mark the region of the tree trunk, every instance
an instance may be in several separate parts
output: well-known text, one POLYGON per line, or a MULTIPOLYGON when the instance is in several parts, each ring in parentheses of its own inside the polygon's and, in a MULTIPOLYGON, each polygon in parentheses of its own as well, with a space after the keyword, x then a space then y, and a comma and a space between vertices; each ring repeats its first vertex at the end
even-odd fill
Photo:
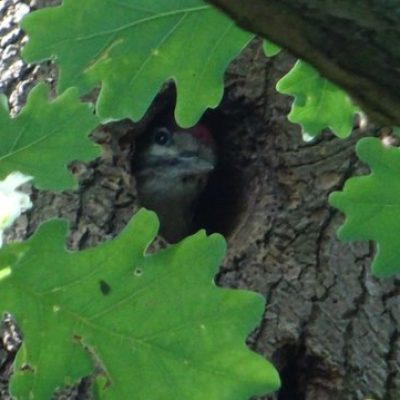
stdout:
MULTIPOLYGON (((270 61, 264 57, 258 42, 254 42, 231 66, 226 76, 226 96, 218 111, 212 115, 222 129, 218 137, 222 162, 231 175, 222 178, 242 183, 224 199, 223 210, 229 209, 232 214, 215 213, 216 225, 228 233, 229 251, 218 277, 218 283, 224 287, 252 289, 264 295, 268 303, 263 321, 248 341, 256 351, 273 361, 281 374, 283 385, 279 393, 262 399, 289 400, 357 400, 371 399, 398 400, 400 391, 399 290, 396 279, 377 280, 371 277, 369 266, 373 251, 369 243, 343 244, 336 239, 335 232, 344 217, 328 206, 327 197, 330 192, 341 187, 348 176, 365 171, 354 156, 354 145, 360 133, 355 131, 351 139, 341 141, 328 133, 309 143, 303 143, 298 127, 286 120, 290 99, 276 93, 274 88, 277 80, 289 69, 294 60, 283 53, 270 61)), ((138 207, 134 180, 129 171, 132 132, 145 129, 146 120, 139 127, 124 123, 111 125, 93 135, 105 148, 103 157, 88 165, 76 164, 75 169, 81 172, 80 190, 59 194, 33 191, 34 207, 28 218, 21 218, 11 236, 23 238, 32 233, 40 221, 56 216, 71 220, 70 247, 76 249, 94 245, 117 234, 127 222, 138 207)), ((40 76, 52 80, 52 70, 45 66, 34 68, 21 64, 15 76, 4 77, 4 67, 18 62, 17 54, 5 60, 13 46, 20 47, 22 36, 20 31, 1 51, 0 67, 1 85, 13 100, 14 108, 21 105, 28 89, 40 76)), ((1 383, 7 376, 11 354, 0 348, 0 379, 1 400, 6 398, 1 383)), ((0 24, 7 14, 12 15, 19 2, 8 0, 6 9, 0 17, 0 24)), ((71 394, 68 398, 83 399, 86 391, 78 390, 78 394, 71 394)))
POLYGON ((243 28, 267 38, 289 50, 293 54, 307 61, 319 70, 321 74, 345 89, 365 110, 373 118, 381 123, 392 125, 400 125, 400 74, 399 70, 400 54, 400 10, 398 1, 362 0, 342 1, 330 0, 206 0, 222 9, 243 28))

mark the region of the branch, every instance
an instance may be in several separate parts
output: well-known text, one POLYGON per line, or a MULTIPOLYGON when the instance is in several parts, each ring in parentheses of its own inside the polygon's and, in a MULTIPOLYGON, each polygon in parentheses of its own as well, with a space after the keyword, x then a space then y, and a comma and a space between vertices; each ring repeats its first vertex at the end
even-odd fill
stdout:
POLYGON ((380 123, 390 125, 400 125, 400 6, 397 0, 382 1, 378 0, 353 0, 349 1, 339 0, 205 0, 217 6, 234 19, 238 25, 284 47, 296 56, 305 60, 318 69, 320 73, 346 90, 364 109, 371 118, 380 123))

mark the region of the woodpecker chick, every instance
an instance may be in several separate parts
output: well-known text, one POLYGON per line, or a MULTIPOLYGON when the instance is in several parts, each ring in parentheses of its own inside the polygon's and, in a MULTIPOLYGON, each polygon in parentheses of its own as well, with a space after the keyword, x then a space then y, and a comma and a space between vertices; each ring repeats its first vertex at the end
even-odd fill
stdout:
POLYGON ((215 143, 210 132, 205 125, 200 124, 190 129, 183 129, 163 127, 158 127, 153 130, 150 135, 145 135, 142 143, 138 143, 134 165, 139 200, 143 206, 156 212, 160 220, 160 233, 167 241, 176 242, 192 232, 193 226, 193 219, 197 201, 207 183, 209 175, 215 167, 217 161, 215 143))

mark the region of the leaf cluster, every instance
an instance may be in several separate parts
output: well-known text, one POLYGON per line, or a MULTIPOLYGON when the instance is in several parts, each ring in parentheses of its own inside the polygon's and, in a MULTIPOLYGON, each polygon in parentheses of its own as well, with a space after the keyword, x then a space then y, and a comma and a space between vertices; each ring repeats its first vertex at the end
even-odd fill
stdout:
MULTIPOLYGON (((161 252, 149 255, 145 252, 158 231, 157 217, 153 213, 141 210, 118 237, 95 248, 76 252, 67 251, 64 244, 68 228, 65 221, 53 220, 45 222, 31 238, 21 243, 10 243, 0 250, 0 311, 12 313, 25 337, 16 357, 10 392, 20 399, 49 399, 55 388, 73 383, 97 370, 93 392, 96 398, 113 399, 134 398, 143 399, 244 399, 276 390, 279 384, 277 372, 268 362, 249 350, 245 344, 246 335, 255 328, 264 310, 264 300, 254 293, 217 288, 212 281, 225 250, 225 242, 220 235, 207 236, 201 232, 161 252)), ((22 55, 31 63, 53 58, 59 66, 58 97, 48 100, 48 90, 43 83, 33 89, 24 108, 15 118, 10 118, 4 97, 0 114, 0 179, 17 170, 34 177, 34 184, 38 189, 63 190, 77 187, 67 165, 74 160, 90 161, 99 155, 99 148, 89 140, 89 135, 100 122, 129 118, 139 121, 163 83, 173 79, 177 88, 176 118, 182 126, 193 126, 207 107, 216 107, 223 94, 223 74, 230 61, 251 40, 251 35, 236 28, 231 21, 199 0, 182 3, 176 0, 154 2, 89 0, 83 3, 67 0, 61 6, 43 9, 28 15, 21 24, 30 37, 22 55), (94 105, 82 103, 79 97, 100 85, 100 93, 94 105)))
POLYGON ((172 398, 203 399, 216 398, 242 399, 276 389, 278 380, 277 373, 266 361, 248 350, 244 343, 246 335, 257 324, 264 309, 264 299, 254 293, 217 288, 213 283, 213 277, 225 251, 225 242, 220 235, 207 236, 201 232, 161 252, 149 255, 146 250, 158 231, 158 222, 154 213, 142 210, 133 219, 118 237, 95 248, 71 253, 64 248, 67 225, 65 221, 55 220, 47 222, 26 242, 10 244, 0 252, 1 309, 12 313, 24 333, 24 342, 18 354, 11 388, 14 395, 21 399, 49 399, 55 387, 73 383, 80 378, 91 373, 94 359, 100 364, 107 386, 97 388, 99 398, 118 400, 131 397, 133 391, 138 399, 158 398, 168 400, 172 398))
MULTIPOLYGON (((66 222, 48 220, 28 241, 6 245, 0 252, 0 310, 12 312, 24 334, 24 341, 16 361, 10 390, 21 399, 48 399, 56 387, 72 383, 98 368, 101 372, 94 389, 96 398, 123 399, 134 396, 139 399, 244 399, 276 390, 280 379, 272 366, 245 346, 245 338, 260 320, 264 307, 264 301, 254 293, 216 288, 213 277, 224 253, 225 243, 220 235, 207 236, 201 232, 161 252, 149 255, 146 250, 157 233, 158 224, 154 213, 142 210, 118 237, 95 248, 77 252, 65 250, 66 222)), ((53 59, 60 68, 56 99, 50 101, 44 83, 33 89, 24 108, 16 118, 10 118, 4 97, 0 102, 0 180, 15 170, 34 176, 34 184, 39 189, 62 190, 74 188, 76 183, 67 167, 72 160, 90 161, 99 155, 99 149, 87 137, 99 123, 127 118, 140 120, 163 85, 173 80, 177 93, 175 118, 182 127, 194 126, 206 109, 217 107, 223 95, 223 75, 228 64, 252 39, 251 35, 239 29, 226 17, 200 0, 158 0, 150 3, 144 0, 65 0, 61 6, 36 11, 23 20, 22 26, 30 38, 23 52, 25 60, 32 63, 53 59), (94 105, 82 103, 79 97, 98 87, 100 92, 94 105)), ((375 240, 378 244, 378 253, 373 265, 373 273, 384 276, 398 272, 399 246, 395 231, 400 222, 399 201, 400 189, 396 183, 400 165, 399 149, 385 146, 375 137, 358 142, 358 156, 371 166, 371 175, 349 179, 342 192, 333 193, 330 202, 348 216, 338 236, 347 240, 375 240)), ((360 110, 343 92, 301 60, 276 86, 280 92, 294 97, 289 119, 300 125, 305 139, 312 140, 327 128, 342 139, 352 132, 354 115, 360 110)), ((268 57, 277 55, 281 48, 265 41, 262 48, 268 57)))

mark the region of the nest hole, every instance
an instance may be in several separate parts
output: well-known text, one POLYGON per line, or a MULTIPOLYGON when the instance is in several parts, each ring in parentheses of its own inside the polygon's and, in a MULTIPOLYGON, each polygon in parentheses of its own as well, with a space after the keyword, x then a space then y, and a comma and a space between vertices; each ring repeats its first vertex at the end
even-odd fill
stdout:
POLYGON ((199 199, 195 212, 194 221, 194 230, 204 229, 209 233, 220 233, 229 239, 239 224, 244 211, 245 197, 244 189, 245 185, 245 178, 242 170, 235 165, 236 158, 235 153, 239 152, 241 148, 236 148, 232 135, 235 131, 231 129, 232 119, 221 109, 207 111, 201 121, 201 122, 207 126, 212 133, 217 145, 218 162, 216 168, 210 176, 207 184, 199 199))
MULTIPOLYGON (((232 116, 221 108, 213 110, 209 110, 204 114, 199 123, 205 125, 211 133, 216 143, 218 161, 214 171, 210 174, 207 184, 194 205, 192 233, 204 228, 208 234, 219 233, 229 239, 239 223, 244 210, 244 177, 240 168, 235 165, 235 153, 240 152, 240 147, 232 136, 237 134, 237 129, 233 129, 234 122, 232 116)), ((173 111, 175 104, 175 98, 169 94, 165 99, 166 106, 156 106, 151 116, 146 118, 145 126, 141 125, 140 130, 133 134, 137 141, 157 126, 162 126, 165 121, 173 118, 173 111)), ((161 99, 157 99, 159 104, 161 99)))
POLYGON ((273 357, 273 361, 280 371, 281 387, 277 394, 277 400, 304 400, 308 397, 310 392, 318 393, 319 398, 333 398, 336 394, 339 384, 337 375, 332 369, 328 367, 320 357, 310 354, 304 345, 286 345, 274 353, 273 357))

